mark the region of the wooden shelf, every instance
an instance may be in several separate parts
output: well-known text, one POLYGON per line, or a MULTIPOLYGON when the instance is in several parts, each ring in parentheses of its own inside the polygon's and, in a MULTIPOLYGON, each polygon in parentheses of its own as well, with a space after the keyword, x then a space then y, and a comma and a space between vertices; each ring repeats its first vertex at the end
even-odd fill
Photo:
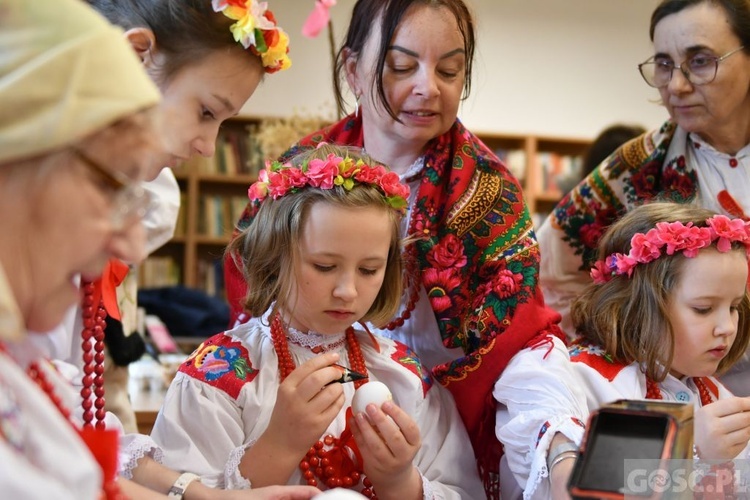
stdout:
POLYGON ((521 182, 524 190, 524 196, 530 213, 538 218, 540 213, 547 213, 563 196, 555 185, 555 169, 559 169, 558 176, 572 170, 572 175, 576 174, 575 170, 580 167, 581 159, 592 141, 586 139, 531 135, 511 134, 477 133, 476 135, 491 149, 496 152, 521 182))

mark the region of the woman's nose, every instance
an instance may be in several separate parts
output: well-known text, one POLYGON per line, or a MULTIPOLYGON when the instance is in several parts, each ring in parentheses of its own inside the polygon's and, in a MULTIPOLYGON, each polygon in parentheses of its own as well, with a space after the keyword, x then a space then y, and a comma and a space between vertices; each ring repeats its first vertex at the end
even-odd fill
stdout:
POLYGON ((439 93, 436 76, 434 71, 425 68, 420 70, 417 75, 417 81, 414 88, 416 94, 426 97, 433 97, 439 93))

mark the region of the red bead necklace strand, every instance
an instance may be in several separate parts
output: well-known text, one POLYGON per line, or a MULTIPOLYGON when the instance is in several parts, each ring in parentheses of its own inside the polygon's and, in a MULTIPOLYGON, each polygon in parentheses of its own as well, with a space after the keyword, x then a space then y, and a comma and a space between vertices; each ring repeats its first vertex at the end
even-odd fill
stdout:
MULTIPOLYGON (((354 470, 348 473, 344 473, 335 467, 329 455, 333 449, 339 450, 339 439, 329 434, 313 445, 299 464, 300 469, 308 485, 318 486, 318 480, 330 488, 343 487, 350 489, 358 485, 361 478, 364 488, 361 493, 366 497, 377 500, 372 484, 363 474, 361 470, 354 470), (331 448, 326 451, 325 446, 331 448)), ((271 336, 278 359, 278 363, 282 382, 296 367, 289 351, 288 342, 280 316, 276 314, 271 323, 271 336)), ((361 348, 352 327, 346 330, 347 349, 352 370, 366 375, 367 371, 361 348)), ((366 379, 353 382, 357 389, 365 383, 366 379)), ((361 464, 356 466, 361 469, 361 464)))
POLYGON ((105 429, 104 421, 106 413, 105 409, 104 386, 103 374, 104 370, 104 335, 106 311, 101 300, 98 304, 94 305, 93 300, 94 285, 90 282, 83 282, 82 286, 84 293, 82 305, 83 328, 82 333, 83 369, 82 387, 81 391, 83 411, 83 428, 91 428, 94 416, 97 420, 93 426, 98 429, 105 429))
POLYGON ((404 325, 405 321, 409 319, 419 299, 419 293, 421 285, 421 274, 417 262, 416 242, 411 242, 409 251, 405 252, 404 258, 405 262, 404 287, 404 294, 408 293, 408 297, 405 308, 400 315, 385 325, 382 329, 391 330, 391 331, 404 325))

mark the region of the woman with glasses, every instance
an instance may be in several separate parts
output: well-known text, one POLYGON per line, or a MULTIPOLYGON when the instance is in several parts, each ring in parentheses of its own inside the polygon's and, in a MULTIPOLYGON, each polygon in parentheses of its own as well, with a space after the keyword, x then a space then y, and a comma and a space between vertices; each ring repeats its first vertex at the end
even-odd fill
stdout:
MULTIPOLYGON (((574 336, 569 318, 569 305, 589 281, 589 271, 596 258, 596 245, 605 229, 624 213, 645 202, 657 200, 696 204, 731 216, 747 218, 750 213, 750 3, 746 0, 663 0, 652 13, 650 33, 655 53, 638 66, 645 83, 656 89, 670 117, 662 126, 627 143, 610 156, 563 199, 537 233, 543 257, 540 274, 546 302, 563 315, 562 326, 570 336, 574 336)), ((750 392, 735 389, 740 394, 750 392)))

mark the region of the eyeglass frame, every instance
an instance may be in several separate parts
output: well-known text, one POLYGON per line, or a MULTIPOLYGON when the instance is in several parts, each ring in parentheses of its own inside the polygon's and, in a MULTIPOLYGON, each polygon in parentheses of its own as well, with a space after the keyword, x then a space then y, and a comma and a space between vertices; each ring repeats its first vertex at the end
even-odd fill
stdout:
POLYGON ((86 167, 100 175, 106 184, 116 193, 111 201, 114 208, 112 215, 112 221, 116 230, 123 229, 128 221, 140 221, 147 212, 151 201, 149 192, 138 182, 131 179, 121 172, 109 170, 86 153, 80 147, 74 146, 71 149, 74 154, 86 167))
POLYGON ((684 60, 681 64, 676 65, 672 61, 669 78, 663 85, 656 85, 649 82, 643 72, 643 65, 652 64, 656 68, 657 62, 653 59, 657 56, 653 56, 638 65, 639 72, 646 83, 653 88, 661 88, 667 86, 671 81, 674 70, 678 68, 687 81, 692 85, 697 86, 710 84, 714 81, 718 73, 719 63, 726 59, 732 55, 746 49, 743 45, 728 52, 721 56, 702 56, 709 59, 713 59, 715 68, 713 76, 710 80, 699 83, 693 82, 689 76, 694 75, 684 66, 698 55, 692 56, 684 60))

